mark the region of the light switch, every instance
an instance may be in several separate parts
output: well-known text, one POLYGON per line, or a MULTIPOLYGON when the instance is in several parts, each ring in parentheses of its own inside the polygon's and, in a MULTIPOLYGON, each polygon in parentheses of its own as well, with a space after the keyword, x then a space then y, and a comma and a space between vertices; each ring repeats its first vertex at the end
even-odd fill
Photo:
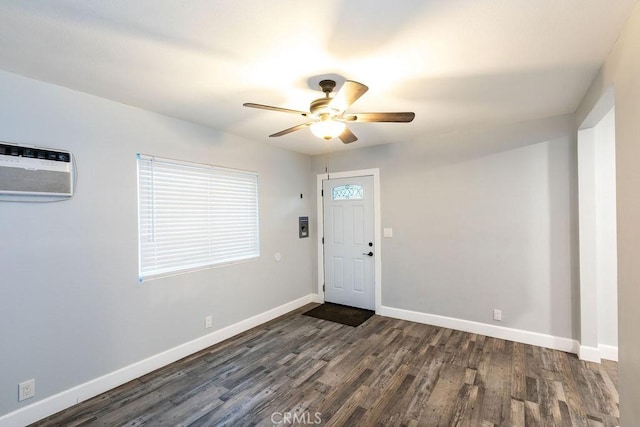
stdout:
POLYGON ((383 235, 385 238, 389 238, 393 237, 393 233, 392 228, 384 228, 383 231, 383 235))

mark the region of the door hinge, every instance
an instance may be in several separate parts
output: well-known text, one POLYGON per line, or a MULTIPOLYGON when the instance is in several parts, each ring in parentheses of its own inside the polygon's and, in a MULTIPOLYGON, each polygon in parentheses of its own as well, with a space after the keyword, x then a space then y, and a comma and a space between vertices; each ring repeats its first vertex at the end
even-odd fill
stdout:
POLYGON ((324 244, 324 237, 322 237, 322 244, 324 244))
POLYGON ((321 191, 321 197, 325 196, 324 195, 324 191, 322 189, 321 191))
POLYGON ((325 284, 323 284, 323 292, 325 292, 325 284))

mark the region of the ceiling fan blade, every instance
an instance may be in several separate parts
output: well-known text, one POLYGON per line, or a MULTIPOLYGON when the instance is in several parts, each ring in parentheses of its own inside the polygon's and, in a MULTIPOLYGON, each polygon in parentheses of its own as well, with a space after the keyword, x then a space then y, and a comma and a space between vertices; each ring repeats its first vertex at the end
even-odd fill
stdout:
POLYGON ((343 116, 343 121, 364 122, 392 122, 407 123, 412 121, 415 117, 415 113, 411 112, 389 112, 385 113, 356 113, 343 116))
POLYGON ((302 111, 283 108, 260 104, 252 103, 244 103, 243 106, 248 107, 267 110, 281 112, 297 114, 304 116, 307 116, 309 113, 302 111))
POLYGON ((347 80, 333 98, 329 105, 330 107, 339 111, 344 111, 365 93, 368 91, 368 87, 365 85, 358 82, 347 80))
POLYGON ((345 144, 348 144, 357 141, 358 139, 351 131, 347 126, 344 131, 339 135, 339 139, 345 144))
POLYGON ((268 136, 273 137, 277 137, 285 135, 290 133, 304 128, 309 126, 314 122, 307 122, 281 131, 268 136))

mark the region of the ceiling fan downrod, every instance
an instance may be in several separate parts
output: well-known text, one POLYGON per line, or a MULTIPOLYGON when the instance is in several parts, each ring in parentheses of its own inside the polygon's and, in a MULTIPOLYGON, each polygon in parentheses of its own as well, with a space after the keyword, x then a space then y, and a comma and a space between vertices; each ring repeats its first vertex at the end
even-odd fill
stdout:
POLYGON ((324 93, 325 93, 326 98, 329 98, 329 94, 335 89, 336 83, 334 80, 330 80, 326 79, 328 80, 323 80, 319 82, 319 85, 324 93))

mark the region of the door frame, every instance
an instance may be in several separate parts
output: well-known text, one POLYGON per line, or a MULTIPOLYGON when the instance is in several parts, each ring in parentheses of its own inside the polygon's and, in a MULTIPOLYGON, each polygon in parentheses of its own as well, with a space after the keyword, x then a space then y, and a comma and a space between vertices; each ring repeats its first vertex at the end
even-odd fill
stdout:
POLYGON ((317 241, 318 261, 318 287, 317 291, 320 301, 324 302, 325 294, 323 289, 324 281, 324 250, 322 240, 324 233, 324 216, 322 190, 322 185, 324 180, 343 178, 349 178, 367 176, 373 176, 374 216, 374 248, 376 256, 374 258, 374 290, 375 312, 379 314, 381 306, 381 268, 382 262, 381 239, 381 215, 380 192, 380 175, 379 168, 366 169, 340 172, 325 173, 317 175, 317 227, 318 231, 316 237, 317 241))
MULTIPOLYGON (((615 89, 612 84, 602 95, 577 130, 577 153, 578 205, 578 225, 580 304, 580 335, 578 353, 579 359, 592 362, 601 363, 601 359, 618 361, 618 341, 616 346, 601 344, 599 311, 603 303, 599 297, 600 276, 595 272, 600 261, 598 254, 599 244, 597 237, 596 206, 595 197, 595 169, 599 163, 595 159, 594 145, 599 141, 595 129, 602 121, 615 107, 615 89)), ((614 126, 613 144, 616 145, 615 124, 614 126)), ((615 294, 618 299, 617 305, 620 306, 619 294, 615 294)), ((617 325, 619 329, 620 324, 618 312, 617 325)), ((616 272, 616 283, 618 283, 618 277, 616 272)), ((618 230, 616 237, 620 235, 618 230)))

